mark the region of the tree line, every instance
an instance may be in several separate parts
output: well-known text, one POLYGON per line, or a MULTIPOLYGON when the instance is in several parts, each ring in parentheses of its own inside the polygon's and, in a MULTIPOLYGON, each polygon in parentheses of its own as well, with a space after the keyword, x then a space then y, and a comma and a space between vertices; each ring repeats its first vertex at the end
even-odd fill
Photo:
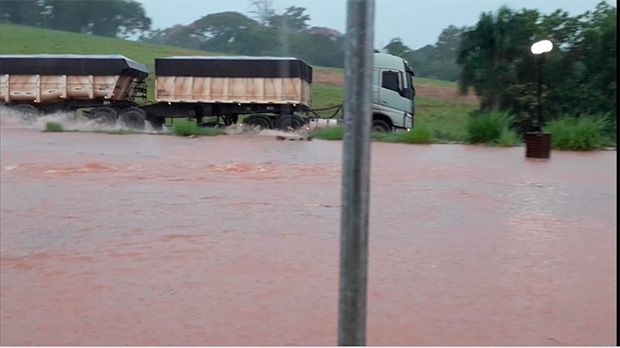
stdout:
POLYGON ((159 44, 174 45, 192 49, 241 55, 268 56, 292 56, 303 59, 311 64, 332 67, 342 67, 344 58, 344 36, 334 29, 321 27, 311 27, 309 23, 311 18, 303 7, 290 6, 281 13, 275 13, 272 0, 253 0, 249 2, 253 10, 247 15, 236 12, 225 12, 208 14, 187 25, 176 25, 170 28, 151 31, 140 37, 140 41, 159 44))
POLYGON ((404 44, 400 38, 393 38, 383 49, 383 51, 406 59, 413 68, 417 76, 448 81, 454 81, 458 80, 459 70, 456 60, 461 41, 461 37, 468 28, 464 27, 459 28, 452 25, 442 31, 434 45, 429 44, 419 49, 414 50, 404 44))
POLYGON ((151 20, 147 15, 141 3, 133 0, 76 0, 72 1, 62 0, 5 0, 0 2, 0 18, 2 22, 89 34, 110 37, 126 38, 151 30, 151 20))

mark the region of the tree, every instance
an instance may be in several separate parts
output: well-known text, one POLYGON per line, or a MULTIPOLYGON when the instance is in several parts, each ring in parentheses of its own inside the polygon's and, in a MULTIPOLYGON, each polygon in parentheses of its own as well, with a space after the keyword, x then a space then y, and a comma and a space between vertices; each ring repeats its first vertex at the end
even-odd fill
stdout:
POLYGON ((51 7, 47 20, 49 27, 59 30, 83 33, 87 33, 92 14, 90 14, 85 1, 77 1, 73 2, 61 1, 54 1, 50 0, 45 3, 51 7))
POLYGON ((223 12, 207 15, 197 20, 190 25, 193 34, 199 36, 204 45, 200 48, 210 51, 221 52, 228 52, 230 46, 237 38, 244 31, 257 26, 256 22, 242 14, 235 12, 223 12))
POLYGON ((557 32, 561 29, 571 28, 566 40, 553 55, 557 63, 549 66, 545 71, 545 76, 549 76, 550 91, 547 104, 551 112, 564 113, 596 113, 600 112, 609 113, 615 123, 616 117, 616 106, 617 60, 616 56, 617 36, 617 9, 601 1, 595 9, 573 18, 564 16, 559 20, 555 17, 546 17, 541 24, 547 32, 557 32))
POLYGON ((309 63, 314 65, 334 67, 343 67, 344 57, 344 38, 342 37, 338 38, 331 36, 316 34, 312 34, 305 36, 306 44, 303 51, 304 53, 303 57, 309 63))
POLYGON ((442 57, 449 61, 455 63, 461 41, 462 35, 469 29, 465 27, 458 28, 452 25, 451 25, 444 29, 441 33, 435 45, 436 49, 436 54, 437 58, 442 57))
POLYGON ((406 59, 413 68, 417 76, 420 76, 450 81, 454 81, 458 78, 459 68, 456 63, 456 59, 460 44, 462 35, 468 28, 458 28, 454 26, 450 26, 442 31, 434 45, 427 45, 419 49, 414 50, 409 47, 399 38, 392 39, 383 49, 384 52, 398 56, 406 59))
POLYGON ((115 37, 125 38, 137 33, 150 29, 151 19, 147 17, 141 4, 133 0, 114 0, 96 1, 92 0, 82 2, 81 10, 79 14, 84 21, 87 33, 100 36, 115 37))
POLYGON ((278 28, 257 25, 251 29, 241 30, 233 42, 230 43, 227 53, 231 53, 244 55, 255 56, 272 55, 279 56, 277 49, 282 47, 277 44, 279 36, 278 32, 278 28))
POLYGON ((15 24, 50 27, 54 29, 91 34, 103 36, 125 38, 138 33, 145 32, 150 29, 151 19, 147 17, 143 7, 139 2, 132 0, 77 0, 73 1, 51 0, 24 0, 20 1, 2 1, 2 19, 15 24))
POLYGON ((273 0, 250 0, 250 5, 252 9, 250 12, 254 17, 254 18, 260 25, 265 26, 269 25, 270 19, 275 15, 275 11, 273 8, 273 0))
POLYGON ((120 13, 122 14, 120 18, 118 18, 118 14, 114 16, 115 21, 117 25, 116 37, 127 38, 133 35, 149 30, 152 22, 150 18, 146 16, 146 13, 143 7, 139 2, 132 0, 122 1, 119 4, 120 13))
POLYGON ((0 19, 9 23, 32 26, 44 26, 45 22, 45 16, 49 15, 48 13, 49 9, 44 0, 5 0, 0 3, 0 19))
POLYGON ((170 28, 153 30, 139 37, 139 41, 149 43, 166 45, 182 47, 192 49, 200 49, 204 42, 201 38, 193 34, 193 27, 178 24, 170 28))
POLYGON ((308 26, 307 22, 310 21, 310 16, 304 13, 307 9, 301 7, 290 6, 292 7, 288 7, 282 15, 275 15, 271 16, 269 20, 269 24, 273 26, 284 28, 296 31, 306 30, 308 26))
POLYGON ((404 44, 400 38, 393 38, 383 49, 384 52, 404 58, 407 54, 411 53, 412 51, 409 47, 404 44))
POLYGON ((499 107, 504 108, 510 103, 510 99, 506 92, 509 86, 517 83, 517 72, 519 61, 525 59, 535 31, 535 22, 538 16, 537 11, 525 10, 516 13, 507 7, 502 7, 495 13, 483 13, 475 27, 464 33, 456 63, 461 66, 459 85, 462 93, 466 93, 469 88, 473 88, 477 96, 480 97, 482 110, 499 107))

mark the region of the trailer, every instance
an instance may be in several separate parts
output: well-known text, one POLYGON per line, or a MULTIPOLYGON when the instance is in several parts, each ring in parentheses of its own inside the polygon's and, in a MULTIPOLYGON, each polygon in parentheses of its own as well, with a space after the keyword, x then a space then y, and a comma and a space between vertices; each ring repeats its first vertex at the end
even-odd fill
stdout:
POLYGON ((138 108, 138 100, 145 100, 147 91, 145 80, 148 76, 148 70, 146 66, 121 55, 61 55, 41 54, 39 55, 0 55, 0 103, 8 107, 29 115, 81 109, 90 109, 85 112, 86 116, 108 122, 116 122, 117 118, 129 125, 140 128, 140 116, 143 124, 146 115, 138 108))
POLYGON ((300 59, 287 57, 228 57, 180 56, 155 59, 155 95, 156 103, 142 106, 152 123, 163 124, 165 119, 185 118, 194 119, 201 125, 231 125, 238 122, 240 116, 245 116, 243 124, 264 128, 296 129, 306 124, 312 101, 311 97, 312 67, 300 59), (203 122, 206 117, 216 118, 214 122, 203 122))

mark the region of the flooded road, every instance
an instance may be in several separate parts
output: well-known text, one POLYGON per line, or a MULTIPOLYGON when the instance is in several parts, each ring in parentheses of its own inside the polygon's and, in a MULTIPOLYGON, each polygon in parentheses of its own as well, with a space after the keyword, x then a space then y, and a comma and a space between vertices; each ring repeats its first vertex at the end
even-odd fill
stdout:
MULTIPOLYGON (((33 129, 1 128, 1 344, 7 345, 337 345, 337 298, 338 282, 341 142, 276 141, 273 137, 240 135, 188 139, 170 136, 75 133, 42 133, 33 129)), ((553 152, 551 161, 525 160, 523 148, 506 149, 451 145, 418 146, 374 143, 372 149, 371 211, 367 341, 369 345, 613 345, 616 341, 616 152, 579 153, 553 152)))

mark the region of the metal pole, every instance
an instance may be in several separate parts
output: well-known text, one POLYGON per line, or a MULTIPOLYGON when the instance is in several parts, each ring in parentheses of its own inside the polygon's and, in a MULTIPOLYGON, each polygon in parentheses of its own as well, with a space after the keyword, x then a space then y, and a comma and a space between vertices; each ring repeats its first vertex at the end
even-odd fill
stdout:
POLYGON ((543 119, 542 112, 542 97, 543 75, 543 70, 545 55, 546 54, 542 53, 539 58, 539 62, 538 81, 538 89, 537 93, 538 105, 537 104, 538 112, 538 123, 537 128, 538 131, 542 131, 543 123, 542 125, 543 119))
POLYGON ((365 345, 368 247, 369 186, 370 163, 371 115, 374 19, 375 0, 347 0, 347 23, 345 61, 345 87, 342 189, 340 277, 338 344, 342 346, 347 345, 365 345))

